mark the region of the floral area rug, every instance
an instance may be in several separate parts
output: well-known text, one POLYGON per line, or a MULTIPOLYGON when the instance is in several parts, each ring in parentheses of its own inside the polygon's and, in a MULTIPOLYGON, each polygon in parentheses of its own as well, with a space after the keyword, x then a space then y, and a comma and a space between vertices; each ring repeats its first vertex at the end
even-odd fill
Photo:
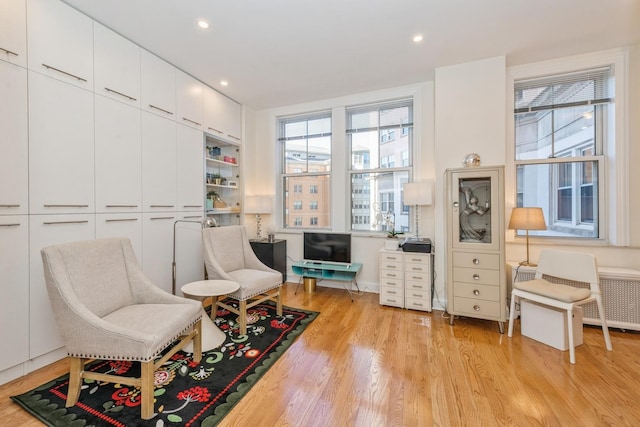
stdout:
MULTIPOLYGON (((277 316, 275 306, 266 302, 249 310, 247 335, 239 335, 238 316, 226 310, 219 310, 216 325, 227 334, 225 344, 213 350, 204 353, 200 363, 193 363, 190 353, 178 352, 155 372, 155 393, 154 416, 149 420, 140 420, 140 394, 137 388, 124 385, 85 380, 82 386, 79 402, 71 408, 64 408, 68 386, 68 374, 11 399, 48 426, 197 426, 208 427, 216 425, 274 363, 319 313, 284 307, 282 316, 277 316)), ((140 364, 135 362, 109 361, 96 361, 87 369, 127 376, 139 376, 140 364)))

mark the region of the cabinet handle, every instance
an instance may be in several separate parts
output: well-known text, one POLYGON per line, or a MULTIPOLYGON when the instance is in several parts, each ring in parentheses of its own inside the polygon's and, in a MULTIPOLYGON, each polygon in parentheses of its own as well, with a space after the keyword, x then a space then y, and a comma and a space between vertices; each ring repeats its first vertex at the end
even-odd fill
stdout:
POLYGON ((474 265, 478 265, 480 262, 481 261, 477 258, 474 258, 472 261, 474 265))
POLYGON ((219 134, 223 134, 223 132, 219 130, 214 128, 208 127, 208 131, 209 130, 213 131, 219 134))
POLYGON ((203 206, 201 205, 183 205, 183 208, 200 208, 203 206))
POLYGON ((0 47, 0 51, 1 50, 7 53, 8 54, 16 56, 19 56, 19 54, 10 50, 6 49, 2 47, 0 47))
POLYGON ((473 277, 474 280, 479 280, 480 278, 479 274, 474 274, 473 277))
POLYGON ((43 222, 44 225, 49 225, 68 224, 81 224, 90 222, 87 220, 76 220, 74 221, 57 221, 47 222, 43 222))
POLYGON ((125 222, 136 221, 139 219, 135 218, 123 218, 121 219, 106 219, 105 222, 125 222))
POLYGON ((150 205, 150 208, 171 208, 176 207, 173 205, 150 205))
POLYGON ((135 208, 139 206, 137 205, 124 205, 113 204, 115 205, 108 204, 110 205, 105 205, 105 207, 110 208, 135 208))
POLYGON ((168 217, 151 217, 150 220, 162 220, 173 219, 176 217, 170 216, 168 217))
POLYGON ((87 82, 87 80, 83 78, 67 72, 51 66, 46 64, 42 63, 42 67, 43 66, 48 69, 53 70, 60 73, 74 78, 78 80, 83 82, 87 82))
POLYGON ((105 89, 108 93, 109 92, 119 95, 128 99, 132 101, 137 101, 137 99, 135 98, 120 92, 109 88, 107 87, 105 87, 105 89))
POLYGON ((0 204, 0 208, 16 208, 20 207, 20 204, 0 204))
POLYGON ((198 126, 201 126, 202 124, 193 120, 189 119, 185 117, 181 118, 185 121, 189 122, 198 126))
POLYGON ((0 227, 14 227, 22 225, 19 223, 8 223, 6 224, 0 224, 0 227))
POLYGON ((227 134, 228 137, 235 140, 239 141, 242 139, 240 138, 230 134, 227 134))
POLYGON ((199 215, 192 215, 190 216, 184 216, 184 219, 189 219, 200 218, 203 216, 199 215))
POLYGON ((474 291, 473 289, 473 293, 475 296, 479 296, 480 294, 479 290, 475 289, 474 291))
POLYGON ((475 311, 480 311, 480 306, 478 305, 474 305, 473 308, 475 311))
POLYGON ((44 204, 45 209, 46 208, 61 208, 65 207, 82 208, 86 208, 90 206, 87 204, 44 204))
POLYGON ((163 112, 170 115, 173 115, 173 113, 169 111, 151 104, 149 104, 149 107, 156 110, 163 112))

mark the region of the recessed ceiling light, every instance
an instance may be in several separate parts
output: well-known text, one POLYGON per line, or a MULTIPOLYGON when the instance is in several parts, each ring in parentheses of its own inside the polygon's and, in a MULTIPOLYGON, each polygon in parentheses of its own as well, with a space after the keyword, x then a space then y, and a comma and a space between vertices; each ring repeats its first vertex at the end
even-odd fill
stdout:
POLYGON ((208 29, 210 28, 210 24, 205 20, 201 19, 200 18, 197 22, 198 27, 202 29, 208 29))
POLYGON ((423 35, 415 35, 412 40, 413 40, 413 42, 417 43, 422 41, 423 39, 423 35))
POLYGON ((228 86, 228 82, 225 80, 223 80, 219 83, 223 86, 228 86))

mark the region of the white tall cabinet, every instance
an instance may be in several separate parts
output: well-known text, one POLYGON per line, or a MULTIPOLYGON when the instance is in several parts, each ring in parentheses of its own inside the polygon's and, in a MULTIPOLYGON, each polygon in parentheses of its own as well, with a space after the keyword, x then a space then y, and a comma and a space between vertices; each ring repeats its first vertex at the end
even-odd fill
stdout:
POLYGON ((447 236, 447 273, 446 282, 448 298, 447 310, 450 315, 450 323, 453 324, 455 316, 468 317, 497 321, 502 334, 504 330, 504 323, 507 317, 505 248, 504 233, 504 166, 454 169, 446 170, 447 236))
MULTIPOLYGON (((0 340, 12 350, 0 359, 0 385, 60 358, 65 354, 49 303, 44 280, 40 250, 47 245, 105 237, 128 237, 146 274, 164 290, 172 291, 172 233, 176 223, 177 286, 203 277, 200 221, 205 213, 205 141, 214 131, 201 128, 205 122, 205 89, 228 106, 214 111, 217 117, 208 119, 224 123, 226 139, 239 146, 241 107, 185 73, 58 0, 3 0, 0 4, 0 196, 0 323, 12 326, 0 329, 0 340)), ((223 165, 237 171, 237 164, 223 165)))

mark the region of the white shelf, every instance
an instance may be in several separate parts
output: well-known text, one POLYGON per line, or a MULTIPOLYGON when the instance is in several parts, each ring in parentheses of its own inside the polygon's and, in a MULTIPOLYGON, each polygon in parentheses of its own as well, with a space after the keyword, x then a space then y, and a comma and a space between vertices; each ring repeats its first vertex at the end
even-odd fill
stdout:
POLYGON ((236 167, 240 166, 237 163, 227 162, 220 160, 208 157, 207 156, 206 161, 209 163, 222 165, 227 166, 236 167))
POLYGON ((239 187, 237 186, 213 184, 207 183, 206 186, 209 187, 226 188, 234 189, 238 189, 239 187))

